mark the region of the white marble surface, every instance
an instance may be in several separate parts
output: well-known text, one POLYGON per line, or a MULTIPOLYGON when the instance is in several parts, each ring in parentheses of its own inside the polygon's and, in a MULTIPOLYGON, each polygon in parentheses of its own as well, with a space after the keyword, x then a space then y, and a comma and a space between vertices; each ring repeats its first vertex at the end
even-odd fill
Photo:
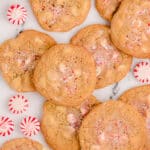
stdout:
MULTIPOLYGON (((6 40, 14 37, 21 31, 27 29, 34 29, 45 32, 46 33, 54 37, 58 43, 67 43, 74 34, 77 31, 83 27, 90 24, 99 23, 106 23, 98 14, 94 6, 94 0, 92 0, 92 6, 89 14, 87 19, 86 20, 81 26, 77 27, 69 32, 63 33, 52 33, 44 31, 38 24, 35 18, 32 13, 28 0, 0 0, 0 43, 1 43, 6 40), (22 5, 27 9, 28 13, 28 17, 25 24, 21 26, 18 26, 10 24, 7 20, 6 13, 8 8, 11 4, 15 4, 18 3, 22 5)), ((7 103, 8 105, 8 99, 15 94, 16 94, 16 92, 10 89, 0 75, 0 116, 6 116, 10 117, 14 120, 15 124, 15 130, 11 136, 4 137, 0 137, 0 145, 7 140, 18 137, 22 137, 23 136, 19 129, 19 124, 23 117, 30 115, 38 117, 40 119, 42 113, 42 109, 43 99, 39 94, 35 93, 24 93, 24 95, 28 98, 30 102, 30 106, 28 111, 24 114, 20 115, 15 115, 11 114, 8 110, 7 103)), ((110 86, 103 89, 98 90, 94 92, 95 96, 99 99, 103 101, 107 100, 111 98, 116 100, 118 96, 126 90, 132 87, 134 87, 140 85, 140 83, 135 80, 132 74, 132 69, 135 64, 135 63, 141 61, 138 59, 134 59, 134 62, 132 66, 131 70, 125 78, 121 81, 120 82, 110 86)), ((41 133, 40 133, 36 136, 32 137, 32 138, 37 140, 44 144, 46 147, 46 144, 43 139, 41 133)))

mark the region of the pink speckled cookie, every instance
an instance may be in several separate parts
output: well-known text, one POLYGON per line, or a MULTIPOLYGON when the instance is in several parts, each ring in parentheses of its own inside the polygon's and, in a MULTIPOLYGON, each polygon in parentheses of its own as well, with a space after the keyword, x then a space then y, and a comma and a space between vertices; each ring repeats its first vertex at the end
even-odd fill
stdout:
POLYGON ((106 26, 96 24, 98 25, 91 25, 86 27, 80 31, 72 38, 71 43, 75 45, 82 46, 88 50, 93 56, 94 60, 95 60, 96 68, 97 79, 96 88, 102 88, 109 85, 119 81, 125 77, 128 72, 129 72, 132 60, 133 59, 129 56, 119 51, 113 44, 110 37, 110 29, 106 26))
POLYGON ((0 45, 0 69, 3 76, 9 85, 11 87, 16 90, 20 92, 24 92, 33 91, 35 90, 35 88, 32 81, 33 72, 36 65, 42 54, 46 51, 52 46, 55 45, 55 40, 46 34, 33 30, 26 30, 19 34, 16 38, 8 40, 0 45))
POLYGON ((145 125, 143 117, 132 107, 119 101, 109 101, 95 107, 84 119, 82 123, 81 127, 79 131, 79 138, 82 150, 143 150, 146 144, 146 138, 147 140, 145 125))
POLYGON ((33 11, 41 27, 49 31, 68 31, 72 29, 74 27, 79 25, 84 21, 88 14, 90 8, 91 2, 90 0, 30 0, 33 11))
POLYGON ((51 100, 45 102, 43 110, 43 115, 41 124, 42 132, 44 136, 45 139, 50 146, 51 147, 56 150, 80 150, 80 147, 77 133, 83 119, 95 105, 99 103, 95 98, 96 97, 91 96, 86 100, 78 107, 77 108, 60 106, 52 104, 51 101, 51 100))
POLYGON ((150 1, 148 0, 123 0, 120 6, 118 11, 115 14, 112 20, 111 25, 111 35, 113 43, 115 44, 117 48, 126 53, 135 57, 142 58, 150 58, 150 8, 150 1))
POLYGON ((146 85, 144 86, 136 87, 129 90, 122 94, 120 98, 118 99, 126 103, 131 105, 137 109, 142 115, 146 120, 147 133, 148 137, 148 150, 150 149, 150 85, 146 85))
POLYGON ((41 144, 35 141, 25 138, 17 138, 19 139, 14 139, 7 142, 3 144, 1 148, 0 149, 1 150, 49 150, 45 148, 41 145, 41 144))
POLYGON ((45 97, 48 99, 52 99, 53 103, 60 105, 69 106, 77 106, 81 104, 84 100, 85 99, 91 95, 95 87, 96 82, 96 78, 95 65, 94 60, 91 54, 82 47, 76 46, 69 44, 59 44, 49 49, 41 58, 39 62, 36 67, 34 74, 34 78, 33 78, 36 89, 45 97))

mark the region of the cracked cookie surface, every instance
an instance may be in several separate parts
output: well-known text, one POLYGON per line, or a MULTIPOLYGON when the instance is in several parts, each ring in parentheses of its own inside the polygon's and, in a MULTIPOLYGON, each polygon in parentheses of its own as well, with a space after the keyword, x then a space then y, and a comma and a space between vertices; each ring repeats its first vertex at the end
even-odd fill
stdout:
POLYGON ((79 25, 84 21, 88 14, 90 8, 91 2, 90 0, 30 0, 33 11, 40 25, 45 29, 49 31, 66 31, 70 30, 74 27, 79 25))
POLYGON ((132 57, 121 52, 114 46, 111 40, 110 35, 110 30, 107 26, 101 25, 95 24, 97 25, 91 25, 82 29, 72 38, 71 43, 75 45, 82 46, 88 50, 92 55, 95 61, 96 67, 96 71, 97 79, 96 88, 102 88, 109 85, 119 81, 125 77, 128 72, 129 72, 132 61, 132 57))
POLYGON ((41 58, 39 62, 36 67, 33 80, 37 90, 44 96, 48 99, 52 99, 53 103, 60 105, 69 106, 77 106, 81 104, 84 100, 85 99, 91 95, 95 87, 96 79, 95 65, 94 60, 90 53, 87 51, 82 47, 76 46, 69 44, 59 44, 49 49, 41 58))
POLYGON ((146 129, 147 127, 148 143, 148 149, 150 149, 150 141, 149 143, 150 137, 150 85, 143 85, 145 86, 141 86, 133 88, 128 90, 120 96, 119 100, 120 100, 136 108, 140 114, 144 117, 145 121, 146 129))
POLYGON ((107 150, 143 150, 146 144, 146 131, 143 117, 132 107, 119 101, 109 101, 104 103, 93 108, 91 112, 84 119, 80 128, 79 133, 79 138, 82 150, 98 150, 102 149, 107 150))
POLYGON ((3 150, 49 150, 47 149, 46 149, 39 143, 35 141, 25 138, 17 138, 19 139, 15 139, 5 142, 7 143, 4 143, 0 149, 3 150))
POLYGON ((5 42, 0 45, 0 68, 3 76, 9 85, 11 87, 16 90, 20 92, 24 92, 33 91, 35 90, 32 80, 33 71, 38 61, 43 53, 48 50, 51 46, 55 45, 55 41, 49 36, 43 33, 33 30, 28 30, 24 31, 15 38, 9 40, 5 42))
POLYGON ((56 150, 71 150, 69 149, 76 150, 80 150, 80 146, 79 144, 78 137, 77 133, 83 119, 95 105, 99 103, 93 95, 86 100, 79 106, 76 108, 71 107, 67 107, 55 105, 52 102, 51 104, 51 100, 46 101, 43 108, 43 115, 41 125, 42 132, 44 136, 45 139, 49 145, 51 147, 56 150))
POLYGON ((113 17, 111 24, 111 36, 112 40, 116 47, 125 53, 138 58, 150 58, 150 11, 150 1, 148 0, 123 0, 118 10, 113 17))

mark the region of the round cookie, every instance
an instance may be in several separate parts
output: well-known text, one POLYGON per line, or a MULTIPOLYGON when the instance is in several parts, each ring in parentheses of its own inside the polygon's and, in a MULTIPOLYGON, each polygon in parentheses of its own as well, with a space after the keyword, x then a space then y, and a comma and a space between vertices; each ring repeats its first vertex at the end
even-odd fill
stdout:
POLYGON ((148 0, 124 0, 121 4, 118 11, 115 14, 112 20, 111 25, 111 35, 113 43, 121 50, 126 53, 135 57, 142 58, 150 58, 150 21, 150 9, 149 11, 150 5, 150 1, 148 0))
POLYGON ((40 58, 42 54, 52 46, 55 44, 55 41, 49 36, 43 33, 37 31, 31 30, 28 30, 24 31, 15 38, 13 39, 8 40, 1 44, 0 49, 0 68, 3 76, 5 80, 6 80, 10 87, 20 92, 24 92, 33 91, 35 90, 32 80, 33 71, 37 62, 40 58))
POLYGON ((25 138, 17 138, 19 139, 14 139, 7 142, 3 144, 1 148, 0 149, 3 150, 48 150, 46 149, 39 143, 35 141, 25 138))
POLYGON ((96 0, 96 7, 101 16, 109 21, 111 21, 112 18, 115 12, 116 12, 122 1, 123 0, 96 0))
POLYGON ((80 150, 80 147, 78 139, 77 131, 80 126, 82 118, 91 110, 93 106, 97 104, 99 102, 94 98, 96 97, 91 96, 90 98, 86 100, 77 108, 54 105, 50 100, 45 102, 44 107, 42 120, 41 125, 42 132, 44 136, 45 139, 49 145, 51 147, 56 150, 80 150))
POLYGON ((83 100, 90 96, 92 93, 95 87, 96 80, 95 65, 93 58, 90 53, 85 50, 84 48, 76 46, 74 46, 70 44, 59 44, 49 49, 41 58, 39 62, 36 67, 34 74, 34 83, 35 85, 37 90, 47 99, 52 99, 53 103, 60 105, 69 106, 77 106, 81 104, 83 100))
POLYGON ((90 0, 49 0, 30 0, 32 8, 33 11, 39 23, 43 29, 50 31, 59 31, 63 32, 71 30, 72 28, 81 24, 86 18, 88 14, 90 8, 91 2, 90 0))
POLYGON ((109 101, 95 107, 84 119, 80 128, 79 132, 79 136, 81 147, 82 150, 134 150, 141 150, 145 147, 146 141, 146 131, 143 117, 132 107, 119 101, 109 101))
POLYGON ((122 94, 119 99, 120 100, 135 107, 142 115, 146 120, 147 133, 148 137, 148 149, 150 149, 150 85, 144 85, 146 86, 142 86, 134 88, 131 89, 122 94))
POLYGON ((131 65, 132 59, 131 57, 119 51, 118 50, 113 44, 110 38, 110 30, 107 26, 99 25, 91 25, 87 27, 86 27, 80 31, 72 38, 71 43, 75 45, 82 46, 86 48, 92 54, 96 64, 96 69, 97 79, 96 88, 102 88, 109 85, 119 81, 123 78, 125 77, 125 76, 129 71, 131 65))

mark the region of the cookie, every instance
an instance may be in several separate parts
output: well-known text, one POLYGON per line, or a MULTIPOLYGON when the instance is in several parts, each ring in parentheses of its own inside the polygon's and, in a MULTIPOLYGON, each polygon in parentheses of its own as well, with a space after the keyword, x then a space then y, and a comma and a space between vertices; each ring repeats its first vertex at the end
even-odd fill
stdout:
POLYGON ((122 51, 128 54, 138 58, 150 58, 150 24, 149 19, 150 21, 150 14, 149 16, 150 10, 149 12, 150 5, 150 1, 148 0, 140 1, 142 0, 124 0, 121 4, 118 11, 115 14, 112 20, 111 25, 111 35, 113 43, 122 51))
POLYGON ((43 111, 43 115, 41 125, 42 132, 44 136, 45 139, 49 145, 51 147, 56 150, 80 150, 80 146, 79 144, 77 132, 80 126, 82 119, 85 116, 85 112, 88 113, 94 105, 98 103, 98 102, 93 96, 83 102, 80 107, 77 108, 54 105, 50 100, 45 102, 43 111))
POLYGON ((143 117, 132 107, 119 101, 109 101, 95 107, 84 119, 80 128, 79 132, 79 136, 81 147, 82 150, 134 150, 143 150, 144 147, 146 143, 146 131, 143 117))
POLYGON ((120 98, 118 99, 126 103, 131 105, 137 109, 139 113, 141 113, 144 118, 146 119, 146 123, 148 139, 148 149, 150 149, 150 85, 144 85, 146 86, 142 86, 134 88, 131 89, 122 94, 120 98))
POLYGON ((82 47, 74 46, 70 44, 59 44, 49 49, 41 58, 35 69, 34 76, 33 80, 36 88, 46 99, 52 99, 53 103, 60 105, 69 106, 77 106, 81 104, 84 100, 85 99, 91 95, 95 87, 96 80, 95 65, 92 55, 83 48, 82 47))
POLYGON ((98 11, 102 17, 109 21, 111 21, 112 18, 115 12, 116 12, 122 1, 123 0, 96 0, 96 7, 98 11))
POLYGON ((111 84, 119 81, 124 78, 129 71, 131 65, 132 59, 131 57, 119 51, 113 44, 110 38, 110 29, 106 26, 100 25, 96 24, 98 25, 91 25, 87 27, 86 27, 80 31, 72 38, 71 43, 75 45, 82 46, 85 48, 92 54, 96 64, 96 69, 97 79, 96 88, 102 88, 111 84))
POLYGON ((86 18, 88 14, 90 8, 91 2, 90 0, 30 0, 32 8, 33 11, 38 21, 42 28, 46 30, 51 31, 63 32, 71 30, 72 28, 81 24, 86 18))
POLYGON ((33 91, 35 90, 32 80, 33 71, 37 62, 45 51, 55 44, 55 41, 49 36, 43 33, 33 30, 27 30, 25 31, 24 31, 20 34, 16 38, 8 40, 1 45, 0 48, 0 68, 3 76, 5 80, 6 80, 10 87, 20 92, 24 92, 33 91))
POLYGON ((14 139, 7 142, 3 144, 1 148, 0 149, 3 150, 46 150, 41 144, 35 141, 25 138, 17 138, 19 139, 14 139))

